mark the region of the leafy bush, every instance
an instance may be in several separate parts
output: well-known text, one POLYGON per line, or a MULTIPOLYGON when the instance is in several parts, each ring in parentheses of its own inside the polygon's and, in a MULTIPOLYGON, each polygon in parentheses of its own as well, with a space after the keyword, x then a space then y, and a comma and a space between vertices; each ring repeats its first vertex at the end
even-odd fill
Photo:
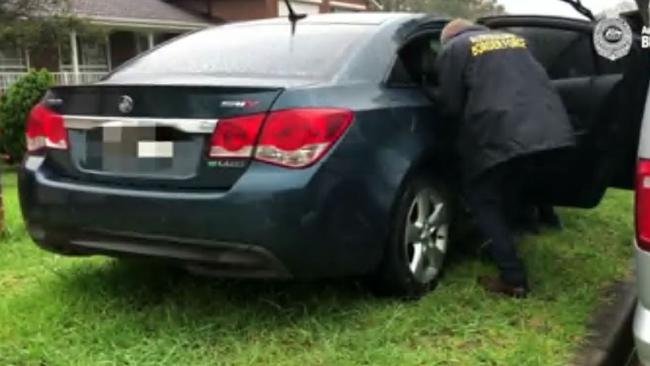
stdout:
POLYGON ((8 155, 10 162, 18 162, 22 157, 25 150, 25 139, 24 135, 25 123, 29 113, 34 105, 38 103, 48 89, 53 85, 54 81, 53 76, 46 70, 39 71, 31 71, 11 86, 5 95, 0 98, 0 148, 4 153, 8 155))

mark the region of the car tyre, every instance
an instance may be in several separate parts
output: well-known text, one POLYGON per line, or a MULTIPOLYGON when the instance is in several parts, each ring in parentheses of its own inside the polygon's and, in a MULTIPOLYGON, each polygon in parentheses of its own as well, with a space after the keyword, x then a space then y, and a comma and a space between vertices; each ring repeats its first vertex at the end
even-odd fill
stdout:
POLYGON ((416 300, 435 288, 443 272, 443 268, 449 249, 452 215, 452 200, 442 184, 426 176, 416 176, 406 184, 395 206, 389 239, 385 247, 383 257, 377 272, 373 277, 372 288, 376 295, 395 297, 412 300, 416 300))

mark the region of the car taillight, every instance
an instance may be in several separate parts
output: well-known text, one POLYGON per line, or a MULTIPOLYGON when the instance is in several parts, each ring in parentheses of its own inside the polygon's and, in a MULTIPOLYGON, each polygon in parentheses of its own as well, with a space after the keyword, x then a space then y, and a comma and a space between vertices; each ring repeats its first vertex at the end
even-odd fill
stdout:
POLYGON ((637 243, 639 247, 650 252, 650 160, 640 159, 637 165, 636 188, 636 225, 637 243))
POLYGON ((26 139, 27 151, 30 153, 38 152, 46 148, 52 149, 67 150, 68 148, 67 134, 64 125, 64 120, 62 116, 52 111, 42 104, 38 104, 31 111, 26 124, 26 139))
POLYGON ((291 168, 303 168, 315 163, 324 155, 343 134, 350 125, 354 117, 353 111, 338 109, 310 109, 294 109, 272 112, 268 114, 258 114, 219 120, 212 136, 209 156, 216 159, 251 158, 255 150, 254 159, 260 161, 291 168))
POLYGON ((260 129, 266 115, 264 114, 253 115, 221 120, 218 122, 211 140, 211 146, 209 154, 210 158, 224 158, 228 159, 235 158, 251 158, 260 129))
POLYGON ((279 111, 270 113, 264 125, 255 154, 255 159, 261 161, 291 168, 303 168, 315 163, 323 156, 344 133, 350 125, 354 116, 352 111, 338 109, 295 109, 279 111))

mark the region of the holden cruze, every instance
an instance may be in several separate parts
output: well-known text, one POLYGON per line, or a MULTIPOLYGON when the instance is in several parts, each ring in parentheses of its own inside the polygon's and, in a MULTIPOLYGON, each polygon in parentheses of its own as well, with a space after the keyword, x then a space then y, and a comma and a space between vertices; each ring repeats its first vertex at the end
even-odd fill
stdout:
MULTIPOLYGON (((52 88, 27 120, 27 152, 19 177, 21 205, 30 235, 43 248, 66 255, 140 256, 172 261, 193 271, 229 277, 302 278, 362 275, 371 277, 376 288, 397 296, 419 296, 436 283, 442 270, 459 205, 453 135, 458 122, 444 118, 434 97, 436 90, 435 58, 440 46, 438 38, 446 19, 418 14, 365 13, 310 16, 296 23, 295 34, 286 18, 224 25, 183 36, 136 58, 93 85, 52 88)), ((527 39, 531 50, 547 69, 570 112, 580 142, 575 154, 547 166, 549 173, 535 178, 543 188, 539 196, 546 203, 593 208, 613 182, 629 185, 624 158, 635 155, 620 147, 634 143, 635 105, 619 105, 620 93, 635 90, 641 79, 628 77, 626 65, 594 59, 592 22, 560 18, 502 16, 480 21, 489 27, 516 32, 527 39), (609 73, 582 66, 588 62, 601 62, 609 73)))

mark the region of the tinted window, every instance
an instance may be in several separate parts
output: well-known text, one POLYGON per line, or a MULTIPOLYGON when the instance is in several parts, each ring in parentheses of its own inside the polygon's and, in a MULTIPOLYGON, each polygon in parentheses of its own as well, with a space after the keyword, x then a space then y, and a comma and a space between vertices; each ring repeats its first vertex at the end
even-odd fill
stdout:
POLYGON ((509 30, 516 33, 527 39, 529 49, 540 63, 544 66, 552 79, 560 79, 592 76, 596 74, 596 69, 591 34, 576 31, 529 27, 531 28, 513 28, 509 30))
POLYGON ((333 74, 351 53, 351 48, 372 31, 373 27, 358 25, 312 25, 299 23, 292 38, 289 25, 224 26, 201 31, 181 38, 140 57, 123 69, 118 71, 115 75, 148 74, 202 74, 216 76, 286 78, 324 78, 333 74))
POLYGON ((396 87, 413 86, 434 87, 437 83, 436 68, 436 58, 441 49, 440 37, 438 32, 419 37, 411 41, 407 44, 399 51, 398 56, 388 79, 388 85, 396 87))

